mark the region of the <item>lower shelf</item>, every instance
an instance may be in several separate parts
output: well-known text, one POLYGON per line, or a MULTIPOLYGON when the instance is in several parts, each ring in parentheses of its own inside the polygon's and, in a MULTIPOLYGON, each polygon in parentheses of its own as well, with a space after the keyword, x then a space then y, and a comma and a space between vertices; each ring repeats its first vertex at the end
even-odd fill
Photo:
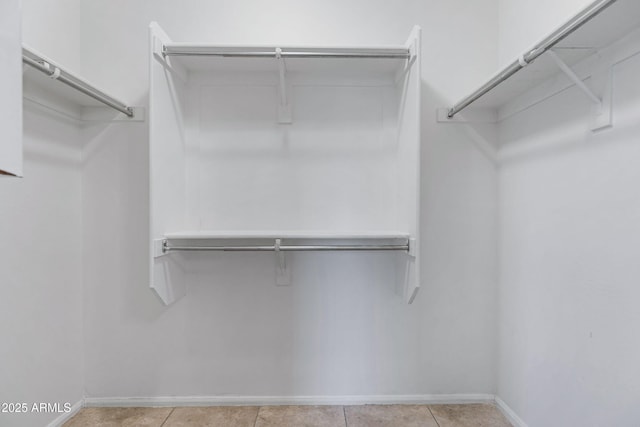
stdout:
POLYGON ((377 234, 373 233, 347 234, 343 233, 325 234, 315 234, 308 232, 286 232, 280 233, 274 232, 260 233, 250 232, 230 234, 231 233, 223 233, 187 232, 166 234, 164 239, 158 239, 155 243, 154 256, 159 256, 178 251, 272 251, 276 252, 285 251, 398 251, 411 252, 410 236, 406 234, 394 233, 377 234))
POLYGON ((416 239, 406 233, 388 232, 333 233, 295 232, 290 231, 284 232, 235 232, 225 231, 221 232, 189 231, 190 232, 167 233, 162 237, 153 241, 152 287, 158 294, 165 304, 169 304, 183 296, 186 292, 184 281, 176 280, 169 273, 173 260, 173 252, 259 252, 270 251, 275 253, 275 281, 277 285, 286 286, 291 284, 291 269, 286 253, 300 251, 310 252, 317 251, 372 251, 397 252, 400 273, 398 280, 402 282, 403 295, 408 303, 412 302, 419 288, 416 259, 417 249, 416 239))

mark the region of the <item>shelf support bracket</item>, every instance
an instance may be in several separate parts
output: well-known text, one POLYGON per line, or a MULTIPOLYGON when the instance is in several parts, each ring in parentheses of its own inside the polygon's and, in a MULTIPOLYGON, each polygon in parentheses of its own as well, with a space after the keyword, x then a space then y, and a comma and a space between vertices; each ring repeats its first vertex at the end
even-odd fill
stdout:
POLYGON ((160 239, 154 239, 152 245, 153 258, 158 258, 167 255, 168 253, 166 249, 168 243, 166 239, 162 238, 160 239))
POLYGON ((612 86, 611 82, 612 76, 611 67, 604 82, 603 97, 597 96, 571 68, 553 51, 549 49, 548 53, 562 72, 589 98, 593 105, 593 114, 591 126, 591 130, 594 131, 612 126, 611 94, 612 86))
POLYGON ((576 85, 579 89, 583 91, 588 98, 596 105, 601 106, 602 102, 600 98, 599 98, 591 91, 577 74, 553 51, 548 51, 549 54, 561 71, 567 75, 576 85))
POLYGON ((287 286, 291 284, 291 271, 286 261, 286 257, 285 253, 281 249, 281 239, 277 238, 275 241, 274 247, 276 255, 276 285, 281 286, 287 286))
POLYGON ((282 48, 276 48, 276 59, 278 62, 278 70, 279 74, 278 83, 278 95, 279 99, 278 112, 278 119, 279 123, 286 124, 292 123, 292 118, 291 105, 287 95, 286 68, 285 60, 282 56, 282 48))

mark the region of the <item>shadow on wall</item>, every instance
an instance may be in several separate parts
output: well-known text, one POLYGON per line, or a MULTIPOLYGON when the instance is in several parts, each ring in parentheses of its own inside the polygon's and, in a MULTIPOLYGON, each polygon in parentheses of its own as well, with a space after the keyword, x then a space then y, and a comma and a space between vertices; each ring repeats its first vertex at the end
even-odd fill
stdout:
MULTIPOLYGON (((158 318, 163 312, 162 306, 158 305, 149 287, 148 257, 149 247, 149 155, 148 121, 138 122, 87 123, 82 127, 83 151, 83 197, 84 219, 85 284, 89 298, 87 309, 100 311, 108 306, 117 307, 120 314, 129 320, 148 322, 158 318), (103 307, 102 298, 110 302, 103 307), (114 300, 114 295, 120 296, 114 300)), ((131 103, 136 106, 143 106, 148 117, 148 95, 131 103)))
MULTIPOLYGON (((475 348, 469 355, 482 363, 485 382, 495 388, 495 378, 497 346, 497 190, 496 132, 494 123, 437 123, 437 109, 451 106, 455 100, 445 99, 438 91, 423 80, 422 91, 422 177, 421 210, 423 214, 421 223, 423 288, 419 297, 429 301, 429 312, 424 315, 431 328, 426 334, 432 344, 434 353, 443 356, 431 358, 440 364, 440 370, 455 371, 454 361, 461 366, 471 366, 475 363, 464 358, 457 351, 468 346, 475 348)), ((449 376, 451 383, 463 382, 455 376, 449 376)))
MULTIPOLYGON (((79 170, 81 166, 81 133, 77 123, 62 119, 59 115, 48 110, 25 104, 23 117, 24 141, 24 154, 26 158, 40 163, 79 170)), ((27 173, 24 178, 29 178, 27 173)))
POLYGON ((630 112, 640 110, 637 100, 625 100, 620 98, 630 98, 625 94, 619 93, 614 99, 613 109, 615 121, 612 128, 606 128, 592 132, 589 127, 592 110, 583 93, 573 86, 555 95, 544 102, 533 105, 526 110, 500 123, 499 130, 499 138, 502 144, 499 155, 500 162, 505 165, 528 161, 549 159, 561 155, 571 155, 588 150, 599 149, 603 143, 609 144, 613 141, 624 140, 624 136, 637 128, 636 120, 624 117, 630 112))

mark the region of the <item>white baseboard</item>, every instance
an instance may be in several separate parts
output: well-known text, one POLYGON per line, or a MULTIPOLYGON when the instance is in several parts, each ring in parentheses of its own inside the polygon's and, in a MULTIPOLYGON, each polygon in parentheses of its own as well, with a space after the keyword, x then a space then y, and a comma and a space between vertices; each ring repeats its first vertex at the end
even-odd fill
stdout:
POLYGON ((157 397, 129 397, 107 398, 85 398, 84 407, 163 407, 186 406, 233 406, 244 405, 255 406, 278 405, 351 405, 374 404, 444 404, 467 403, 492 403, 496 400, 493 394, 432 394, 428 395, 375 395, 353 396, 179 396, 157 397))
POLYGON ((526 423, 500 398, 491 394, 431 394, 427 395, 375 395, 353 396, 181 396, 157 397, 86 398, 72 405, 70 412, 62 414, 46 426, 49 427, 59 427, 75 415, 84 407, 147 407, 202 406, 228 406, 249 405, 253 406, 274 405, 351 405, 374 404, 453 404, 476 403, 495 403, 498 408, 515 427, 528 427, 526 423))
POLYGON ((503 401, 500 397, 496 396, 495 399, 496 404, 506 418, 516 427, 528 427, 526 423, 503 401))
POLYGON ((81 400, 76 403, 72 405, 70 411, 62 414, 47 425, 47 427, 59 427, 63 425, 67 421, 79 412, 84 406, 84 402, 85 401, 81 400))

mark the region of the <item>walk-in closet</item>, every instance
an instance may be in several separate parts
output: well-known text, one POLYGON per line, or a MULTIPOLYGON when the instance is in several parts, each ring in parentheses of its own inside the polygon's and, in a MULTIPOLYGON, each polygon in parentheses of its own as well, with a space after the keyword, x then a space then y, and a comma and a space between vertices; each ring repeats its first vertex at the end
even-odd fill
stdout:
POLYGON ((203 427, 413 427, 632 427, 640 425, 640 318, 637 303, 640 297, 640 6, 637 0, 262 1, 250 0, 3 0, 0 4, 0 370, 0 427, 203 427))

